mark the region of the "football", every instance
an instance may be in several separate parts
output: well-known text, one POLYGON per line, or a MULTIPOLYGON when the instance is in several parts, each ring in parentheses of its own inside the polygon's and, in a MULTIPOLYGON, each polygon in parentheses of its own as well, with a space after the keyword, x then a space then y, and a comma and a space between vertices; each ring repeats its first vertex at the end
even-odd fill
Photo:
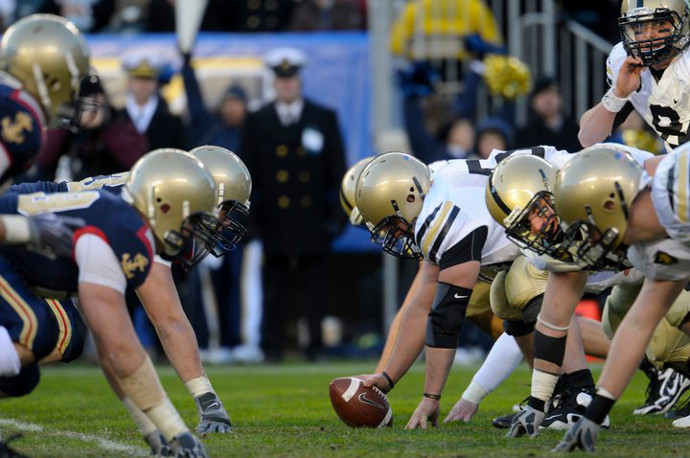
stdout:
POLYGON ((350 427, 364 427, 377 428, 392 425, 392 410, 386 396, 377 388, 364 387, 361 379, 350 377, 336 378, 330 383, 329 394, 333 408, 340 419, 350 427))

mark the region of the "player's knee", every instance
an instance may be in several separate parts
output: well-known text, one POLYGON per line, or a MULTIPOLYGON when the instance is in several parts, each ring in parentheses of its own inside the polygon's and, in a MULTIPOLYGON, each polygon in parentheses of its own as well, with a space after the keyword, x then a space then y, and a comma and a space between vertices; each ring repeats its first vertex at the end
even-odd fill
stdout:
POLYGON ((0 377, 0 392, 10 397, 19 397, 24 396, 32 392, 38 384, 40 380, 40 371, 37 363, 23 368, 22 369, 19 374, 13 377, 0 377))

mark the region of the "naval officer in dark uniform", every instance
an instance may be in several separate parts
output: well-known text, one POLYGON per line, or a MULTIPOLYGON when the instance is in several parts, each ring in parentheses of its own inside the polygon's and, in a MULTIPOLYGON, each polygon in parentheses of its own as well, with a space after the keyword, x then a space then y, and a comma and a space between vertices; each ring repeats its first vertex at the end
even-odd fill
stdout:
POLYGON ((264 302, 262 333, 262 346, 268 360, 281 360, 285 344, 285 327, 291 287, 295 287, 296 306, 307 320, 310 337, 306 355, 310 359, 317 359, 322 352, 321 321, 328 308, 326 258, 332 240, 343 228, 345 222, 338 207, 338 188, 345 169, 342 135, 335 112, 304 97, 299 72, 306 62, 305 53, 293 48, 279 48, 268 53, 264 59, 274 74, 275 100, 248 116, 245 123, 240 150, 252 176, 254 184, 251 213, 257 232, 263 243, 264 255, 263 270, 264 302))

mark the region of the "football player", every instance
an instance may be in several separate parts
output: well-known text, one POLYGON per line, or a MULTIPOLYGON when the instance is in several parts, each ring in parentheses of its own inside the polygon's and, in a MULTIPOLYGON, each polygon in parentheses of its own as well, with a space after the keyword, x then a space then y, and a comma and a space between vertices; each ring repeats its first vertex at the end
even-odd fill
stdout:
MULTIPOLYGON (((584 415, 568 432, 557 447, 556 451, 571 451, 577 447, 593 453, 602 418, 609 412, 628 384, 649 343, 655 329, 687 283, 690 264, 688 202, 688 176, 690 160, 690 150, 685 146, 667 156, 658 164, 653 179, 636 163, 606 148, 595 149, 574 159, 561 171, 554 187, 554 202, 563 223, 572 237, 582 238, 578 255, 596 263, 613 252, 616 256, 627 248, 628 260, 646 276, 639 294, 617 330, 598 385, 597 393, 584 415)), ((681 323, 681 329, 688 331, 689 323, 681 323)))
MULTIPOLYGON (((137 292, 151 321, 156 329, 168 358, 197 404, 200 419, 197 428, 198 433, 221 432, 231 432, 231 422, 223 404, 213 389, 201 363, 195 335, 183 310, 174 285, 169 262, 155 256, 150 275, 137 292)), ((246 229, 238 219, 238 215, 247 215, 252 183, 248 170, 239 157, 225 148, 214 146, 201 146, 189 152, 199 159, 210 171, 216 183, 222 231, 209 246, 197 249, 197 259, 210 251, 215 257, 233 249, 238 241, 246 234, 246 229)), ((129 177, 129 172, 90 178, 77 182, 54 183, 50 182, 28 183, 11 186, 10 192, 28 193, 39 191, 48 193, 102 189, 119 195, 129 177)), ((138 413, 136 408, 129 398, 122 398, 123 403, 135 420, 146 441, 155 451, 164 443, 160 439, 160 434, 146 418, 138 413)), ((183 154, 182 150, 170 150, 183 154)))
POLYGON ((56 297, 77 294, 83 316, 94 337, 100 361, 115 392, 122 398, 129 398, 141 413, 159 430, 174 452, 191 456, 206 456, 203 446, 189 431, 162 389, 153 365, 138 341, 124 303, 124 293, 127 287, 138 289, 144 285, 150 272, 154 253, 172 261, 187 256, 188 249, 195 240, 204 245, 210 239, 207 228, 218 225, 216 185, 212 176, 199 160, 190 155, 172 151, 159 151, 147 154, 133 168, 124 189, 122 198, 102 190, 49 194, 41 193, 27 194, 7 193, 0 198, 0 210, 5 240, 12 240, 28 231, 16 215, 55 215, 81 220, 83 227, 75 231, 73 239, 73 255, 60 253, 51 257, 15 247, 5 248, 0 257, 3 263, 0 272, 6 280, 5 286, 15 300, 40 301, 43 297, 56 297), (41 297, 27 288, 40 288, 41 297))
MULTIPOLYGON (((552 277, 558 277, 564 273, 588 270, 587 262, 577 259, 576 253, 565 252, 557 217, 554 213, 550 188, 555 178, 557 167, 536 156, 512 156, 498 164, 487 183, 486 202, 493 217, 505 227, 509 237, 525 250, 526 257, 515 262, 529 262, 528 269, 533 273, 525 277, 510 278, 514 269, 499 279, 505 281, 505 293, 509 301, 492 300, 493 311, 504 320, 506 331, 512 333, 519 331, 516 338, 529 340, 523 346, 532 346, 535 322, 539 319, 541 305, 518 299, 536 285, 543 293, 552 277), (540 231, 531 231, 529 221, 544 219, 540 231), (542 255, 551 251, 554 257, 542 255)), ((528 408, 513 418, 510 435, 516 436, 528 431, 535 436, 540 426, 549 426, 555 420, 559 421, 556 410, 551 410, 545 419, 540 400, 547 404, 552 395, 544 381, 545 376, 541 372, 545 359, 559 356, 544 354, 542 330, 538 329, 534 352, 536 357, 533 395, 528 402, 528 408), (527 417, 533 421, 526 422, 527 417)), ((608 287, 614 286, 614 293, 608 297, 604 323, 604 327, 612 337, 611 327, 625 311, 635 297, 630 295, 642 281, 640 272, 627 270, 616 274, 612 271, 596 272, 586 277, 587 284, 578 292, 599 292, 608 287)), ((671 368, 659 371, 650 368, 655 376, 650 383, 649 404, 635 413, 663 413, 673 405, 690 384, 685 376, 671 368)), ((654 348, 650 348, 650 358, 661 370, 664 363, 684 365, 690 353, 687 339, 683 339, 666 326, 657 333, 654 348)), ((580 399, 579 393, 571 399, 560 398, 559 409, 569 411, 568 419, 579 418, 591 396, 580 399), (570 406, 567 401, 577 401, 570 406)), ((616 148, 619 153, 635 155, 640 162, 651 158, 651 154, 619 145, 606 145, 607 149, 616 148)), ((582 353, 575 348, 566 347, 560 355, 560 364, 574 353, 582 353)), ((551 159, 554 164, 563 164, 576 155, 565 154, 562 161, 551 159)), ((676 308, 680 314, 690 303, 687 297, 676 308)), ((547 314, 552 306, 543 297, 547 314)), ((574 305, 579 299, 579 295, 572 300, 574 305)), ((556 384, 555 375, 549 380, 556 384)), ((560 342, 565 346, 565 337, 560 342)))
POLYGON ((85 40, 74 25, 63 17, 44 14, 26 16, 12 25, 4 32, 0 46, 0 187, 6 187, 9 179, 27 170, 40 150, 42 145, 45 128, 64 127, 76 128, 84 110, 88 110, 93 105, 79 94, 98 77, 93 73, 89 73, 89 50, 85 40))
POLYGON ((622 0, 619 24, 622 40, 612 50, 607 61, 607 77, 610 87, 599 104, 587 111, 581 118, 579 138, 583 146, 587 147, 604 140, 626 119, 632 110, 636 110, 666 143, 668 151, 690 140, 688 129, 690 123, 690 99, 686 90, 690 82, 690 54, 686 51, 690 40, 690 5, 688 0, 622 0))
MULTIPOLYGON (((482 232, 495 223, 492 219, 487 220, 481 219, 484 215, 489 216, 484 201, 484 190, 477 194, 477 184, 484 184, 487 176, 499 160, 517 152, 496 152, 489 161, 452 161, 432 165, 436 170, 434 174, 434 185, 440 186, 438 193, 447 199, 443 204, 452 208, 454 200, 463 199, 463 205, 475 195, 476 201, 472 209, 472 215, 477 217, 476 222, 465 214, 457 224, 448 223, 450 228, 440 233, 448 235, 450 241, 460 242, 464 231, 477 226, 482 232), (457 178, 457 184, 451 185, 451 178, 457 178), (443 190, 443 186, 448 186, 450 190, 443 190), (444 180, 435 180, 440 175, 444 180)), ((379 371, 383 366, 388 368, 374 376, 364 376, 366 385, 374 384, 385 391, 389 390, 397 379, 401 377, 421 350, 424 343, 423 329, 419 332, 418 325, 429 312, 432 306, 433 292, 426 298, 415 297, 420 290, 413 284, 411 291, 399 315, 401 326, 404 321, 404 339, 399 339, 404 357, 397 356, 397 361, 388 361, 384 354, 379 365, 379 371), (416 300, 416 307, 411 305, 416 300)), ((521 354, 512 336, 507 335, 500 337, 485 364, 475 377, 476 378, 448 417, 448 420, 458 419, 469 420, 476 410, 478 402, 513 371, 522 358, 521 354)), ((471 309, 480 310, 483 306, 490 316, 489 289, 492 279, 485 280, 487 274, 494 276, 501 269, 495 266, 484 266, 481 279, 476 285, 486 285, 483 289, 475 286, 467 307, 468 315, 471 309)), ((376 227, 370 223, 370 228, 375 239, 384 244, 390 243, 390 239, 385 235, 387 230, 384 226, 376 227)), ((593 390, 593 381, 577 374, 584 366, 584 360, 581 367, 573 367, 572 382, 577 385, 590 383, 593 390)), ((492 241, 493 244, 506 242, 504 231, 499 227, 492 241)), ((427 215, 428 226, 441 230, 442 221, 433 221, 436 214, 432 216, 427 215)), ((422 284, 423 274, 428 268, 429 262, 424 262, 416 280, 422 284)), ((542 147, 534 149, 539 153, 555 152, 555 148, 542 147)), ((384 212, 387 194, 378 197, 384 212)), ((366 178, 368 167, 360 175, 360 182, 366 178)), ((367 220, 358 200, 357 205, 365 220, 367 220)), ((450 247, 444 243, 443 250, 447 254, 450 247)), ((511 249, 515 255, 519 254, 516 247, 511 249)), ((524 150, 523 154, 532 154, 532 150, 524 150)), ((424 201, 424 209, 429 201, 427 197, 424 201)), ((358 192, 356 198, 364 202, 358 192)), ((534 296, 540 296, 541 292, 537 292, 534 296)), ((434 261, 438 262, 439 253, 434 261)), ((428 243, 429 249, 434 245, 428 243)), ((461 312, 464 318, 465 309, 461 312)), ((414 248, 406 248, 407 252, 414 248)))

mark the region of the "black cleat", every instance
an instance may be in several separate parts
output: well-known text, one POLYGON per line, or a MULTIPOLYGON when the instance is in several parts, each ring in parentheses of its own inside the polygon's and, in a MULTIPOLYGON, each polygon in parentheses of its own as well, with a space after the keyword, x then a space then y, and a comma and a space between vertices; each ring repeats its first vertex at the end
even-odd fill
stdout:
POLYGON ((668 366, 666 369, 656 372, 656 377, 651 378, 647 388, 647 398, 644 405, 635 409, 632 414, 639 415, 664 414, 668 412, 688 388, 690 388, 690 379, 681 373, 668 366))

